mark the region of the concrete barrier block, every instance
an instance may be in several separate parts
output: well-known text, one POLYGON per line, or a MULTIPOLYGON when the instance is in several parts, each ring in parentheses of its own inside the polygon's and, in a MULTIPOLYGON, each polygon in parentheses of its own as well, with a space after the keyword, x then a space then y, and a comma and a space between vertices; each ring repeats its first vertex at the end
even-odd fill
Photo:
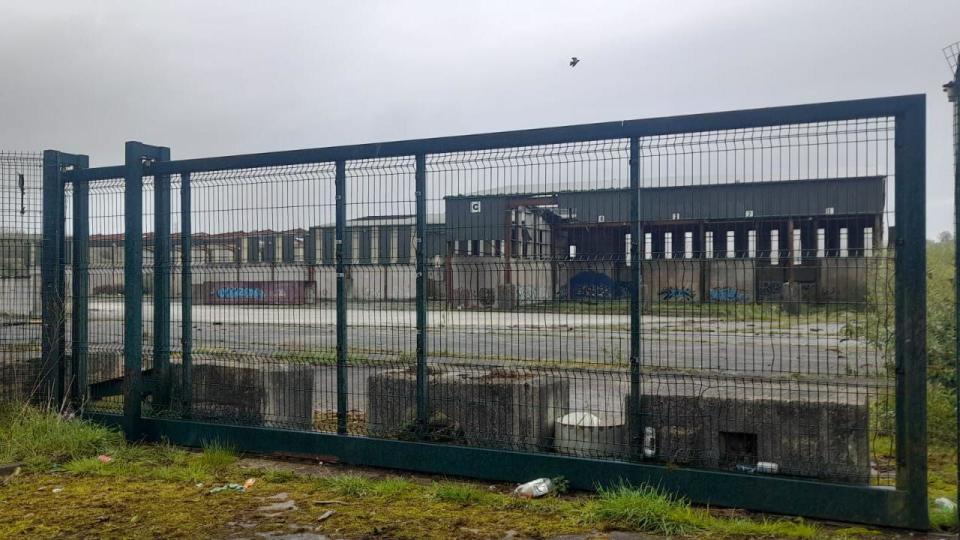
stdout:
MULTIPOLYGON (((315 367, 304 364, 287 364, 255 358, 241 358, 230 360, 199 356, 193 358, 191 413, 194 418, 236 423, 295 429, 311 429, 313 413, 315 367)), ((172 362, 173 394, 174 403, 180 400, 182 393, 181 364, 179 360, 172 362)))
MULTIPOLYGON (((794 389, 777 389, 769 385, 759 390, 731 385, 716 391, 693 391, 695 385, 644 384, 638 432, 649 426, 656 430, 656 461, 731 470, 738 465, 754 465, 759 461, 778 463, 780 474, 848 482, 867 482, 870 475, 869 432, 869 408, 863 396, 841 397, 823 391, 824 397, 804 397, 805 392, 794 389)), ((628 394, 625 398, 625 411, 630 398, 628 394)))
MULTIPOLYGON (((446 436, 468 445, 526 450, 549 449, 554 445, 554 422, 569 411, 569 382, 563 379, 547 376, 534 371, 490 367, 486 368, 434 368, 429 375, 430 408, 431 422, 437 430, 442 427, 446 436)), ((416 413, 416 378, 414 368, 405 368, 378 373, 368 377, 368 431, 371 436, 401 438, 413 429, 416 413)))

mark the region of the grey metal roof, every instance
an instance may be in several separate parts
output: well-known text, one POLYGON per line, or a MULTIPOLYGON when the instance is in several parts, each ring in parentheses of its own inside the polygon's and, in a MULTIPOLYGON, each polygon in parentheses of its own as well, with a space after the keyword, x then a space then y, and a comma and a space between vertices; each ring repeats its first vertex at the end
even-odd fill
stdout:
MULTIPOLYGON (((886 177, 874 176, 832 179, 802 180, 640 188, 640 212, 642 221, 734 220, 841 215, 875 215, 883 213, 886 207, 886 177)), ((629 221, 631 193, 629 189, 606 189, 587 191, 527 192, 510 194, 457 196, 446 197, 446 225, 453 234, 465 238, 499 238, 503 233, 505 214, 513 200, 541 197, 548 198, 575 223, 612 223, 629 221)))

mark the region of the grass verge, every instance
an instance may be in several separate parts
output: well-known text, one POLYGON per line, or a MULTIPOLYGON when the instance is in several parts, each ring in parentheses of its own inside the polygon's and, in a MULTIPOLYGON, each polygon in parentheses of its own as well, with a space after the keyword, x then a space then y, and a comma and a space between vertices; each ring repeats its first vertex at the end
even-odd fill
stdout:
POLYGON ((0 407, 0 462, 25 461, 24 473, 0 486, 0 537, 143 537, 196 538, 308 530, 346 538, 377 536, 400 538, 500 537, 511 531, 522 537, 543 538, 596 531, 625 530, 672 536, 746 538, 804 538, 845 535, 844 530, 828 530, 800 520, 754 518, 734 511, 722 516, 646 487, 619 486, 596 494, 574 494, 528 500, 476 483, 390 476, 375 479, 352 473, 313 477, 280 470, 251 469, 243 466, 235 452, 212 440, 198 453, 167 445, 127 444, 117 432, 79 420, 68 420, 27 407, 0 407), (282 493, 296 504, 284 512, 264 513, 263 507, 282 493), (210 492, 212 487, 252 479, 256 481, 249 491, 210 492), (336 512, 322 521, 318 518, 332 508, 336 512))

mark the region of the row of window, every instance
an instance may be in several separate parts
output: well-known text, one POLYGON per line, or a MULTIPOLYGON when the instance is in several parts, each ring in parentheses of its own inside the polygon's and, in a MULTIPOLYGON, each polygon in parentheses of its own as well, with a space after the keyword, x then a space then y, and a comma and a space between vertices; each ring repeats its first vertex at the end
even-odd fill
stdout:
MULTIPOLYGON (((838 229, 835 239, 823 227, 816 230, 815 245, 811 245, 810 239, 805 240, 800 229, 792 230, 792 245, 781 246, 781 230, 775 229, 767 231, 767 245, 758 251, 757 230, 746 230, 746 245, 738 249, 736 231, 730 230, 720 233, 705 231, 702 258, 767 258, 772 266, 787 258, 794 264, 802 264, 804 258, 846 257, 853 256, 873 256, 875 240, 873 227, 853 228, 843 227, 838 229)), ((648 260, 658 258, 692 258, 696 256, 694 245, 694 231, 682 232, 682 237, 671 232, 645 233, 643 243, 643 259, 648 260), (655 250, 655 240, 660 244, 655 250)), ((624 251, 628 266, 631 260, 631 234, 626 234, 624 251)), ((575 257, 576 247, 570 245, 570 258, 575 257)))

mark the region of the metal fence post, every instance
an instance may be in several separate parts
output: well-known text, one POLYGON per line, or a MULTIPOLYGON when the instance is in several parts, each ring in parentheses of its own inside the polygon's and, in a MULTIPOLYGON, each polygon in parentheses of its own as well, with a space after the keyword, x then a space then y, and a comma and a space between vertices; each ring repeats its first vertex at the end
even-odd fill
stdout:
POLYGON ((184 417, 189 417, 192 403, 192 256, 192 229, 191 214, 192 210, 191 189, 191 173, 184 173, 180 175, 181 181, 181 253, 182 269, 181 278, 182 312, 181 335, 182 360, 181 365, 181 412, 184 417))
POLYGON ((925 206, 925 97, 912 99, 910 106, 895 116, 895 206, 896 210, 895 269, 896 408, 897 488, 908 492, 907 507, 903 511, 915 528, 922 529, 928 526, 927 490, 926 393, 926 283, 925 206))
POLYGON ((53 376, 53 395, 44 397, 56 399, 57 407, 63 405, 64 395, 63 377, 65 340, 64 277, 64 229, 65 225, 64 208, 64 188, 61 176, 61 161, 59 152, 47 149, 43 154, 42 194, 43 198, 42 206, 43 212, 41 264, 42 330, 41 346, 42 350, 42 367, 40 380, 41 392, 48 390, 53 376))
POLYGON ((140 433, 141 403, 143 392, 142 367, 142 299, 143 295, 142 278, 142 188, 144 145, 138 142, 126 142, 125 149, 124 215, 125 224, 124 231, 124 366, 123 398, 124 430, 127 438, 138 438, 140 433))
MULTIPOLYGON (((70 396, 74 407, 78 409, 82 407, 86 399, 87 392, 88 322, 89 258, 88 248, 89 232, 89 185, 86 181, 73 182, 72 206, 73 210, 72 275, 72 295, 73 301, 71 321, 71 379, 70 396)), ((84 169, 88 167, 88 156, 76 156, 75 168, 84 169)))
POLYGON ((416 341, 416 352, 417 370, 416 393, 418 434, 423 435, 429 423, 429 415, 428 372, 426 342, 427 332, 427 254, 426 177, 425 154, 417 154, 415 161, 416 241, 416 324, 417 328, 416 341))
POLYGON ((641 337, 642 283, 642 255, 638 247, 641 235, 640 214, 639 149, 639 140, 631 137, 629 149, 629 168, 631 195, 630 203, 631 221, 631 279, 632 285, 630 294, 630 386, 628 420, 631 453, 635 458, 642 457, 642 431, 640 408, 641 400, 641 380, 640 365, 642 349, 641 337))
MULTIPOLYGON (((171 266, 170 215, 171 202, 170 175, 155 175, 154 180, 154 220, 155 224, 153 266, 154 276, 153 299, 153 366, 158 382, 154 402, 161 409, 169 406, 171 384, 170 367, 170 277, 171 266)), ((158 147, 156 151, 156 161, 170 161, 170 148, 158 147)))
POLYGON ((337 390, 337 434, 347 434, 347 411, 348 407, 347 398, 347 314, 345 276, 344 245, 346 214, 345 161, 339 160, 334 163, 336 168, 335 177, 335 212, 336 216, 335 231, 336 273, 337 277, 336 286, 337 301, 336 306, 336 368, 337 390))
MULTIPOLYGON (((954 335, 955 339, 954 380, 955 404, 957 411, 960 411, 960 259, 956 258, 960 250, 960 164, 960 57, 954 57, 954 63, 955 67, 953 80, 944 86, 953 109, 952 127, 953 131, 954 183, 955 226, 954 231, 954 256, 955 328, 954 335)), ((957 413, 957 490, 955 494, 957 501, 960 502, 960 413, 957 413)), ((960 507, 957 508, 958 522, 960 522, 960 507)))
POLYGON ((955 250, 954 278, 955 298, 955 355, 954 378, 955 405, 957 412, 957 489, 955 495, 958 503, 957 518, 960 524, 960 259, 957 258, 960 253, 960 203, 960 100, 956 94, 960 89, 960 64, 959 62, 952 85, 951 100, 953 104, 953 128, 955 192, 954 196, 955 212, 954 246, 955 250))

